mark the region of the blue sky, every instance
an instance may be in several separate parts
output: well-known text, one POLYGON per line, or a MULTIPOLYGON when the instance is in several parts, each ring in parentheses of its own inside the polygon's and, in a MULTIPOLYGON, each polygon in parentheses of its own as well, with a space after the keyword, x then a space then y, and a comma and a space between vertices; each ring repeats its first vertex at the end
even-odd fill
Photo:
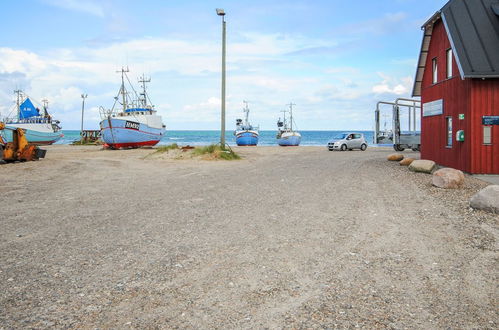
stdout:
POLYGON ((83 0, 22 0, 0 2, 0 112, 3 118, 12 110, 14 97, 13 90, 19 87, 36 100, 49 99, 51 112, 61 121, 64 129, 79 129, 82 93, 87 93, 85 129, 98 128, 100 106, 110 108, 120 85, 120 76, 115 71, 128 64, 132 82, 143 73, 152 78, 149 94, 168 129, 219 129, 220 104, 221 22, 214 8, 224 8, 227 14, 227 127, 232 129, 236 118, 242 116, 243 100, 248 100, 251 111, 250 120, 264 129, 274 129, 277 118, 290 101, 296 104, 294 114, 298 128, 320 130, 371 129, 373 125, 373 111, 377 101, 410 96, 422 34, 419 26, 445 4, 445 0, 379 0, 253 1, 83 0))

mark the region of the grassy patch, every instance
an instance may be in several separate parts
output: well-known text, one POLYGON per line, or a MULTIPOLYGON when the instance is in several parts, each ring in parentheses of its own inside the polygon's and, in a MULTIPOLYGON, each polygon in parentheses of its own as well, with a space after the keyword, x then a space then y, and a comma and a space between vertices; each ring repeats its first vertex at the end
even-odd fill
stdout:
POLYGON ((171 150, 179 149, 179 146, 175 143, 173 143, 173 144, 161 146, 157 147, 154 153, 160 153, 169 152, 167 151, 171 150))
POLYGON ((198 156, 202 156, 205 158, 212 159, 235 160, 240 159, 240 156, 231 150, 232 149, 223 148, 219 145, 214 144, 206 146, 200 147, 196 147, 192 152, 193 155, 198 156))

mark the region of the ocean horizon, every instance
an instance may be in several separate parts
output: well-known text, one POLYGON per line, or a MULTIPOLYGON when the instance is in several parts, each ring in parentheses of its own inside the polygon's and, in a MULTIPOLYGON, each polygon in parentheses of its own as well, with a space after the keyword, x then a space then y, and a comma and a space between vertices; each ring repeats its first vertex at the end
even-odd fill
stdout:
MULTIPOLYGON (((214 130, 171 130, 166 132, 165 136, 161 140, 157 145, 168 145, 174 143, 184 146, 186 145, 197 146, 208 145, 219 142, 220 138, 220 131, 214 130)), ((345 132, 356 132, 363 133, 368 143, 372 146, 374 133, 373 131, 355 130, 300 130, 302 137, 300 146, 325 146, 329 140, 338 134, 345 132)), ((277 130, 261 130, 258 145, 261 146, 277 146, 276 136, 277 130)), ((80 130, 62 130, 64 137, 54 144, 69 144, 80 139, 80 130)), ((232 130, 226 132, 226 142, 231 146, 236 146, 235 137, 232 130)))

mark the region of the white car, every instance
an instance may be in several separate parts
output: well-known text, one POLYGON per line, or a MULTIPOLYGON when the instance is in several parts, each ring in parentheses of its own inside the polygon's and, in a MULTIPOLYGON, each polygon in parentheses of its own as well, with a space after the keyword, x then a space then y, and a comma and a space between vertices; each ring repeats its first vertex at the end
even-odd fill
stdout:
POLYGON ((367 150, 367 142, 364 137, 363 133, 342 133, 335 137, 328 142, 328 147, 329 151, 338 150, 344 151, 347 150, 359 149, 363 151, 367 150))

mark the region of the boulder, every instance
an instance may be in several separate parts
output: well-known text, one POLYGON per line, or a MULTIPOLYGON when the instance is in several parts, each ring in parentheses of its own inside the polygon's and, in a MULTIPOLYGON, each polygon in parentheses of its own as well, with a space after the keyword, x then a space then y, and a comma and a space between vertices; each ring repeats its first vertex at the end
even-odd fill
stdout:
POLYGON ((437 164, 433 161, 429 160, 414 160, 409 166, 409 170, 416 172, 419 172, 431 174, 434 169, 435 169, 436 165, 437 164))
POLYGON ((387 160, 392 161, 402 161, 400 160, 404 159, 404 155, 397 153, 393 153, 395 154, 390 154, 387 158, 387 160))
POLYGON ((399 163, 401 166, 408 166, 416 159, 412 158, 406 158, 402 159, 399 163))
POLYGON ((451 168, 443 168, 434 172, 432 179, 432 184, 437 187, 447 189, 455 189, 459 188, 463 185, 465 177, 462 171, 451 168))
POLYGON ((475 209, 483 210, 494 213, 499 214, 499 185, 490 185, 473 195, 470 201, 470 206, 475 209))

